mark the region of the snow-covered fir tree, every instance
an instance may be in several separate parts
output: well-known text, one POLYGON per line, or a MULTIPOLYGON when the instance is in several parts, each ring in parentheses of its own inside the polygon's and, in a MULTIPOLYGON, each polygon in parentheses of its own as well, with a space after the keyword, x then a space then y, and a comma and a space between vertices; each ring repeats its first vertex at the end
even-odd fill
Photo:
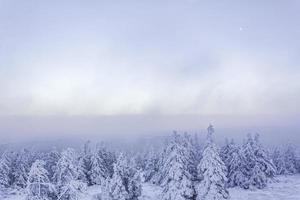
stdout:
POLYGON ((270 155, 270 154, 266 148, 264 148, 260 142, 260 135, 258 134, 256 134, 254 140, 254 152, 256 157, 256 161, 261 169, 263 171, 267 178, 273 178, 276 174, 276 168, 274 164, 270 155))
POLYGON ((245 177, 245 182, 244 180, 243 188, 247 189, 253 186, 260 189, 266 186, 268 181, 268 178, 272 178, 274 177, 276 173, 276 169, 268 153, 262 146, 259 142, 259 135, 256 135, 254 139, 253 138, 251 134, 247 134, 247 139, 244 143, 241 150, 242 160, 244 166, 243 171, 243 173, 245 177))
POLYGON ((68 148, 61 153, 61 156, 57 164, 56 171, 54 175, 56 183, 58 200, 77 200, 80 193, 84 190, 85 186, 82 182, 78 181, 78 172, 76 158, 76 154, 74 150, 70 148, 68 148))
POLYGON ((120 199, 127 200, 137 200, 138 198, 141 194, 141 181, 139 171, 132 167, 133 166, 123 154, 120 154, 114 166, 114 173, 110 181, 109 182, 109 188, 108 186, 109 191, 109 195, 112 200, 116 200, 120 199))
POLYGON ((156 182, 152 180, 154 176, 158 173, 159 173, 159 154, 155 151, 153 147, 151 146, 148 151, 147 155, 146 156, 146 162, 144 171, 143 175, 144 177, 144 181, 146 182, 150 182, 154 183, 156 182))
POLYGON ((103 142, 101 144, 97 146, 97 150, 99 155, 103 161, 104 162, 105 178, 112 177, 113 173, 113 166, 116 161, 116 157, 115 152, 114 152, 108 148, 108 145, 103 142))
POLYGON ((296 160, 295 149, 293 145, 289 144, 286 148, 285 152, 284 153, 284 157, 285 167, 287 171, 288 174, 293 174, 297 173, 297 165, 296 160))
POLYGON ((245 182, 245 178, 243 173, 244 163, 242 162, 242 158, 240 154, 240 146, 236 145, 233 139, 229 142, 226 138, 225 145, 221 148, 220 155, 223 161, 227 168, 228 187, 233 187, 238 186, 243 187, 243 183, 245 182))
POLYGON ((286 168, 284 154, 280 148, 276 147, 274 151, 273 152, 272 156, 273 162, 276 168, 276 172, 278 175, 287 174, 288 172, 286 168))
POLYGON ((16 154, 16 159, 14 163, 13 170, 12 174, 13 174, 14 179, 14 183, 13 183, 15 187, 25 188, 26 186, 28 175, 30 168, 31 164, 29 156, 29 153, 27 149, 21 149, 23 150, 16 154))
POLYGON ((166 175, 166 173, 163 167, 164 167, 164 165, 166 157, 166 146, 168 145, 164 144, 164 146, 160 152, 158 152, 157 159, 157 165, 156 167, 158 172, 153 174, 152 179, 151 177, 151 182, 157 185, 161 185, 161 184, 163 180, 166 175))
POLYGON ((125 168, 127 164, 126 160, 123 154, 120 154, 118 158, 116 163, 114 165, 114 172, 112 177, 109 183, 109 196, 110 196, 112 200, 116 200, 119 199, 124 200, 129 198, 128 192, 126 190, 126 185, 124 182, 125 168))
POLYGON ((27 190, 26 199, 29 200, 49 200, 54 199, 56 198, 55 193, 55 188, 53 184, 50 181, 48 177, 48 173, 46 169, 44 168, 45 162, 41 160, 36 160, 32 165, 28 175, 28 178, 26 192, 27 190))
POLYGON ((59 184, 63 184, 68 182, 71 180, 76 179, 77 175, 76 164, 76 154, 74 149, 68 148, 66 150, 62 151, 61 156, 57 163, 56 168, 56 170, 54 174, 55 180, 55 182, 59 184))
POLYGON ((184 144, 180 135, 175 132, 173 135, 172 139, 167 147, 166 152, 166 156, 164 165, 163 169, 166 173, 162 183, 163 190, 162 199, 165 200, 180 200, 191 199, 195 198, 195 191, 192 179, 193 177, 189 171, 189 165, 190 163, 188 159, 190 155, 186 153, 188 146, 184 144))
POLYGON ((57 163, 60 158, 60 154, 55 147, 52 150, 46 154, 44 159, 46 163, 45 166, 45 168, 48 172, 48 176, 51 181, 54 179, 54 174, 56 170, 57 163))
POLYGON ((221 149, 220 151, 220 155, 227 168, 233 153, 237 151, 237 147, 233 139, 229 142, 229 141, 226 137, 225 144, 221 149))
POLYGON ((125 200, 129 198, 129 196, 127 192, 124 183, 123 185, 122 173, 120 167, 116 164, 114 167, 114 173, 109 183, 109 197, 113 200, 125 200))
POLYGON ((186 157, 187 163, 187 168, 189 172, 192 176, 192 180, 194 181, 197 180, 197 168, 198 162, 196 154, 196 149, 194 145, 193 144, 191 136, 186 132, 185 132, 182 140, 182 144, 184 147, 184 157, 186 157))
POLYGON ((248 134, 246 139, 243 144, 240 152, 241 152, 242 159, 241 161, 243 165, 243 172, 245 179, 244 183, 243 181, 242 187, 245 189, 249 189, 249 188, 252 184, 250 181, 251 177, 253 176, 253 172, 252 172, 256 164, 256 159, 253 147, 254 142, 251 134, 248 134))
POLYGON ((129 173, 129 178, 127 179, 128 183, 128 188, 129 200, 138 200, 142 193, 141 176, 140 171, 134 168, 130 168, 129 173))
POLYGON ((79 171, 79 180, 81 180, 89 185, 102 184, 105 180, 106 179, 111 177, 113 173, 113 163, 115 162, 116 158, 115 159, 115 154, 109 150, 108 149, 106 144, 102 142, 96 145, 96 149, 92 149, 90 140, 84 144, 84 152, 80 155, 78 163, 79 167, 78 169, 79 171))
POLYGON ((241 158, 239 147, 235 147, 237 148, 237 150, 232 152, 231 157, 228 157, 227 162, 228 162, 227 165, 228 174, 227 175, 228 179, 227 184, 228 182, 228 187, 233 187, 237 186, 244 187, 244 184, 247 179, 245 177, 243 172, 245 165, 244 167, 244 163, 242 160, 242 156, 241 158))
POLYGON ((12 173, 13 161, 12 154, 14 153, 7 151, 6 151, 2 154, 0 162, 0 189, 2 189, 10 187, 12 183, 12 173))
POLYGON ((88 171, 90 167, 89 168, 86 164, 86 162, 84 154, 83 154, 79 156, 78 159, 77 173, 78 173, 77 179, 88 185, 91 185, 91 183, 89 175, 89 171, 88 171))
POLYGON ((254 186, 259 189, 261 189, 265 187, 266 187, 267 183, 267 178, 266 174, 262 171, 260 164, 257 162, 255 162, 255 164, 252 170, 251 171, 251 175, 249 180, 250 186, 254 186))
POLYGON ((108 176, 105 164, 105 162, 102 156, 101 157, 101 152, 98 151, 93 153, 90 159, 91 164, 91 168, 89 172, 89 174, 90 180, 92 185, 96 184, 99 185, 103 184, 108 176))
POLYGON ((198 186, 197 191, 197 200, 220 200, 229 198, 229 194, 226 187, 227 178, 226 175, 226 167, 219 154, 218 149, 215 143, 213 142, 212 135, 214 132, 213 126, 211 124, 208 128, 208 131, 206 145, 202 154, 202 159, 199 164, 198 168, 199 172, 203 175, 203 179, 198 186))
POLYGON ((91 165, 92 149, 91 143, 90 141, 86 141, 84 145, 83 150, 81 153, 81 154, 78 159, 78 179, 90 186, 92 183, 90 176, 91 165))

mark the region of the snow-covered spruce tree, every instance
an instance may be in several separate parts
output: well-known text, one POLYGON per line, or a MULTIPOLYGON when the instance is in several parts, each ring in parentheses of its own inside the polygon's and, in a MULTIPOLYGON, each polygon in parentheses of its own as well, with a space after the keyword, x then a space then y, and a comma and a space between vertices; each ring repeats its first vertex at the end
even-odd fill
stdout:
POLYGON ((84 143, 83 149, 78 158, 78 180, 79 180, 85 183, 90 186, 91 185, 92 185, 90 177, 91 164, 92 150, 91 142, 89 141, 88 141, 84 143))
POLYGON ((112 200, 116 200, 120 199, 127 200, 137 200, 138 198, 141 194, 141 183, 139 171, 132 167, 133 165, 132 163, 128 162, 128 161, 124 156, 123 154, 120 154, 114 166, 114 173, 110 181, 109 182, 108 192, 109 196, 112 200))
POLYGON ((6 151, 2 154, 0 162, 0 189, 2 189, 10 187, 12 183, 12 171, 13 161, 12 154, 14 153, 7 151, 6 151))
POLYGON ((237 151, 237 146, 234 141, 233 138, 229 143, 229 141, 226 137, 225 144, 225 145, 221 147, 220 154, 221 157, 226 166, 228 167, 228 165, 232 156, 233 153, 237 151))
POLYGON ((164 169, 164 165, 166 157, 166 146, 168 145, 164 144, 165 145, 159 153, 158 151, 157 157, 158 155, 157 162, 157 173, 154 173, 150 181, 155 184, 157 185, 161 185, 161 184, 163 180, 166 175, 166 173, 164 169))
POLYGON ((173 140, 175 139, 172 137, 178 133, 175 131, 174 130, 174 134, 165 138, 163 141, 161 150, 158 154, 158 173, 155 173, 151 180, 151 182, 157 185, 161 186, 165 179, 166 179, 168 171, 165 164, 169 153, 170 148, 169 147, 173 140))
POLYGON ((101 157, 101 152, 97 151, 99 152, 94 152, 91 157, 91 168, 89 172, 89 174, 90 180, 92 185, 96 185, 95 184, 99 185, 103 184, 108 176, 105 164, 106 164, 102 156, 101 157))
POLYGON ((228 187, 233 187, 238 186, 243 187, 243 182, 244 184, 245 178, 243 172, 243 165, 242 158, 240 154, 240 146, 236 145, 233 139, 229 142, 226 138, 225 145, 221 148, 220 155, 223 161, 227 168, 227 178, 228 187))
POLYGON ((101 144, 97 146, 97 150, 100 157, 103 160, 105 168, 105 177, 108 178, 108 177, 111 178, 113 174, 113 166, 116 161, 116 157, 114 152, 110 150, 107 144, 103 143, 101 143, 101 144))
POLYGON ((255 165, 256 165, 256 159, 253 147, 253 144, 254 142, 251 134, 248 134, 246 139, 243 144, 240 152, 241 152, 243 168, 243 172, 245 179, 242 185, 239 186, 241 186, 245 189, 249 189, 249 188, 251 184, 250 180, 253 174, 253 170, 255 165))
POLYGON ((111 177, 113 173, 113 163, 115 162, 116 158, 115 159, 115 154, 109 150, 108 149, 107 145, 102 142, 103 143, 98 143, 96 149, 92 151, 91 144, 88 140, 84 147, 84 151, 83 152, 79 158, 79 179, 83 181, 84 182, 88 183, 88 185, 101 184, 107 177, 111 178, 111 177))
POLYGON ((54 175, 56 184, 57 192, 57 199, 60 200, 77 200, 80 193, 84 190, 85 186, 81 181, 78 181, 78 167, 77 169, 78 164, 76 161, 76 154, 74 150, 70 148, 68 148, 61 153, 61 155, 60 159, 59 159, 56 167, 56 171, 54 175))
POLYGON ((147 182, 155 182, 152 180, 155 175, 159 172, 159 158, 158 154, 154 149, 153 147, 150 147, 148 152, 146 156, 147 156, 146 161, 145 167, 143 175, 144 177, 144 181, 147 182))
POLYGON ((86 184, 87 185, 91 185, 91 182, 89 178, 89 172, 87 167, 86 164, 84 155, 83 154, 78 157, 78 166, 77 168, 78 172, 77 172, 78 174, 77 179, 86 184))
POLYGON ((124 200, 128 199, 128 194, 126 190, 124 183, 123 185, 122 172, 120 168, 117 164, 115 164, 114 169, 114 173, 109 183, 109 197, 113 200, 124 200))
POLYGON ((256 162, 251 172, 252 173, 250 178, 249 180, 250 186, 253 186, 259 189, 261 189, 265 187, 266 187, 267 183, 268 180, 266 175, 261 169, 260 163, 256 162))
POLYGON ((287 174, 288 174, 288 172, 285 165, 285 160, 284 155, 281 149, 277 147, 274 151, 272 155, 273 162, 276 168, 276 172, 278 175, 287 174))
POLYGON ((256 160, 259 166, 266 176, 268 178, 273 178, 276 174, 276 168, 272 160, 269 152, 264 148, 260 142, 259 137, 260 137, 259 134, 256 134, 254 140, 254 150, 256 158, 256 160))
POLYGON ((142 193, 142 189, 141 180, 140 170, 138 170, 134 168, 130 168, 129 171, 129 178, 127 179, 128 183, 128 188, 129 200, 138 200, 142 193))
POLYGON ((192 181, 198 180, 197 179, 197 165, 199 164, 197 159, 195 146, 192 144, 192 140, 191 136, 187 133, 185 132, 182 140, 182 144, 184 147, 184 155, 187 159, 187 168, 189 172, 192 176, 192 181))
POLYGON ((227 180, 228 186, 229 187, 233 187, 238 186, 243 187, 243 185, 246 179, 243 173, 244 166, 242 160, 239 149, 236 149, 238 150, 232 152, 231 157, 228 157, 227 161, 228 163, 228 168, 227 166, 228 173, 227 178, 228 176, 228 182, 227 180))
POLYGON ((243 169, 243 173, 245 177, 245 181, 243 185, 243 188, 247 189, 252 186, 253 186, 260 189, 266 186, 267 184, 268 178, 273 178, 276 173, 276 170, 274 165, 267 151, 260 145, 258 135, 256 135, 254 140, 251 134, 248 134, 247 139, 244 143, 242 147, 241 154, 242 155, 244 168, 243 169))
MULTIPOLYGON (((174 133, 170 135, 163 140, 162 145, 161 151, 159 153, 158 166, 159 168, 158 173, 156 173, 152 179, 152 182, 156 184, 157 185, 162 186, 165 181, 168 177, 168 173, 169 171, 167 163, 166 165, 169 156, 171 152, 171 147, 170 149, 171 144, 173 144, 175 139, 174 138, 178 136, 179 137, 180 137, 178 133, 175 131, 172 132, 174 133)), ((178 144, 182 144, 182 138, 178 139, 178 144)))
POLYGON ((14 162, 14 166, 12 168, 13 170, 12 175, 13 173, 14 184, 13 182, 14 187, 21 188, 25 188, 26 186, 28 175, 30 168, 30 167, 32 164, 31 154, 29 150, 25 149, 22 149, 21 151, 16 154, 16 158, 14 162))
POLYGON ((212 135, 214 132, 213 126, 211 124, 208 128, 208 133, 207 138, 206 145, 202 154, 202 159, 199 164, 198 168, 199 172, 203 175, 203 179, 198 186, 197 191, 197 200, 220 200, 229 198, 229 194, 226 187, 227 178, 226 175, 226 167, 220 156, 219 157, 218 149, 215 143, 213 142, 212 135))
POLYGON ((293 174, 297 173, 296 165, 296 161, 295 148, 294 149, 293 145, 289 144, 286 148, 285 152, 284 153, 285 168, 286 168, 288 174, 293 174))
POLYGON ((58 185, 66 183, 70 181, 71 180, 76 179, 77 175, 76 165, 76 154, 74 150, 75 149, 68 148, 62 152, 60 157, 58 161, 56 166, 56 170, 54 174, 55 181, 58 185))
POLYGON ((50 181, 48 177, 48 173, 46 169, 44 168, 45 162, 40 160, 36 160, 32 165, 28 175, 27 188, 26 188, 27 193, 26 198, 28 200, 49 200, 54 198, 55 190, 55 188, 50 181))
POLYGON ((55 149, 57 148, 53 148, 51 151, 46 154, 44 159, 46 164, 45 163, 45 168, 48 172, 48 176, 51 182, 54 178, 54 174, 56 170, 57 163, 60 158, 60 153, 55 149))
POLYGON ((176 200, 195 199, 195 191, 192 179, 192 175, 190 173, 188 168, 189 164, 187 152, 187 146, 183 144, 182 138, 175 131, 172 138, 172 139, 169 143, 166 150, 166 156, 164 164, 163 169, 166 173, 162 182, 163 191, 162 196, 162 200, 176 200))

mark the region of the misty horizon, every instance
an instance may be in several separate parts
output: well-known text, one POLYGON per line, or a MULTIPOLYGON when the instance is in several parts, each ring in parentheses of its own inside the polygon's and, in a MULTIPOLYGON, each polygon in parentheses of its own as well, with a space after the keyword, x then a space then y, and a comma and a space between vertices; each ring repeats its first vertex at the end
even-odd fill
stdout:
POLYGON ((88 116, 84 117, 78 116, 52 116, 36 117, 20 116, 0 117, 0 134, 6 137, 1 137, 1 143, 18 142, 26 141, 28 142, 38 140, 45 141, 49 140, 52 141, 62 139, 79 139, 82 141, 93 139, 99 141, 109 139, 117 138, 121 139, 154 137, 171 135, 174 130, 182 133, 187 132, 190 134, 196 133, 205 138, 206 132, 206 127, 210 124, 214 124, 216 131, 216 140, 222 143, 227 139, 234 139, 241 143, 248 133, 254 134, 259 133, 264 143, 271 145, 287 143, 291 143, 295 144, 299 143, 300 139, 297 133, 300 131, 298 123, 298 116, 272 116, 268 115, 252 116, 243 115, 237 116, 208 116, 186 115, 124 115, 120 116, 88 116))

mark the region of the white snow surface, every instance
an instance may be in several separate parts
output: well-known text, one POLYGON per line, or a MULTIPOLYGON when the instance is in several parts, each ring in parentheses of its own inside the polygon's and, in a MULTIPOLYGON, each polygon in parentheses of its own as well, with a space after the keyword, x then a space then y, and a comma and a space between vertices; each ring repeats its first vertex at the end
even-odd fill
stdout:
POLYGON ((161 199, 161 198, 160 194, 161 196, 162 191, 161 187, 151 184, 147 183, 145 183, 144 185, 143 183, 142 191, 142 195, 140 199, 143 200, 157 200, 161 199))
MULTIPOLYGON (((269 183, 267 187, 263 189, 246 190, 239 188, 233 188, 229 189, 230 196, 230 200, 300 200, 300 175, 295 175, 291 176, 277 176, 275 182, 269 183)), ((157 200, 161 199, 159 195, 161 188, 150 184, 143 184, 143 194, 140 200, 157 200)))
MULTIPOLYGON (((282 176, 276 177, 276 181, 272 183, 269 183, 267 187, 261 190, 257 189, 253 190, 246 190, 239 188, 233 188, 229 189, 230 196, 230 200, 300 200, 300 175, 295 175, 291 176, 282 176)), ((161 188, 152 184, 144 183, 143 186, 142 195, 139 200, 157 200, 161 199, 160 196, 161 192, 161 188)), ((86 194, 83 194, 81 200, 93 200, 93 196, 101 192, 101 190, 99 186, 88 187, 86 194)), ((1 197, 1 199, 8 200, 24 200, 26 195, 12 195, 7 197, 1 197)))
POLYGON ((248 190, 244 190, 240 188, 235 188, 229 189, 230 197, 231 195, 231 200, 300 200, 300 175, 295 175, 291 176, 282 176, 276 177, 276 182, 272 183, 269 183, 267 187, 263 189, 248 190))

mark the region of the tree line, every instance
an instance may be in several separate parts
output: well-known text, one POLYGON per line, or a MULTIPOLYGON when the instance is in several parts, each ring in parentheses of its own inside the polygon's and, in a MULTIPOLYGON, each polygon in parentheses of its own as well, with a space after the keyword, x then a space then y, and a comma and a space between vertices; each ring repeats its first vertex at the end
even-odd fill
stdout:
POLYGON ((205 141, 200 141, 198 135, 182 134, 175 132, 166 138, 163 143, 145 145, 144 151, 137 150, 133 151, 127 149, 117 148, 103 141, 95 146, 89 141, 85 143, 83 148, 79 151, 69 148, 59 151, 55 149, 45 152, 26 149, 15 151, 7 149, 2 153, 0 161, 0 187, 2 196, 8 195, 13 192, 19 192, 26 195, 27 200, 77 200, 88 186, 99 185, 99 193, 93 196, 95 200, 138 200, 142 193, 142 186, 143 182, 154 184, 162 188, 161 199, 166 200, 213 200, 230 199, 228 188, 233 187, 240 187, 244 189, 256 188, 261 189, 266 187, 268 183, 275 180, 277 175, 300 173, 300 161, 297 156, 296 149, 291 145, 275 149, 270 151, 261 144, 259 135, 248 134, 242 144, 237 144, 234 140, 226 141, 224 145, 219 148, 214 141, 214 128, 210 125, 207 130, 207 137, 205 141))

